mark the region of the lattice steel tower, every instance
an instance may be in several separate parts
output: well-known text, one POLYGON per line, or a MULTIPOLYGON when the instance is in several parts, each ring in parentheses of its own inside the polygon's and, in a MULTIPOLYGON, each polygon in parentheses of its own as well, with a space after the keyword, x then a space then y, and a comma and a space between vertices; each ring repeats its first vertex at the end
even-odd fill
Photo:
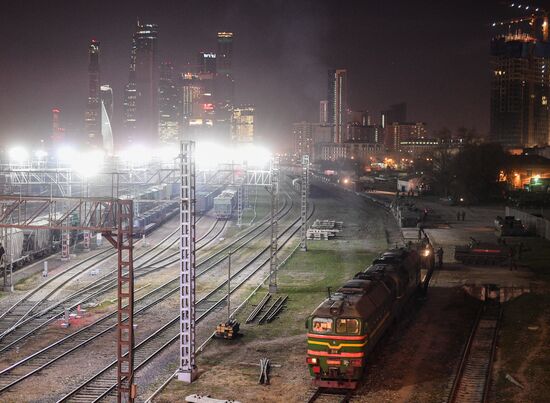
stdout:
POLYGON ((194 380, 196 375, 195 354, 195 175, 194 142, 180 142, 180 174, 181 178, 180 199, 180 315, 180 363, 177 376, 179 380, 190 383, 194 380))
POLYGON ((277 254, 278 244, 277 240, 278 236, 278 222, 277 218, 278 204, 279 176, 279 159, 276 155, 272 160, 271 173, 271 234, 270 257, 270 266, 269 289, 270 293, 277 293, 277 275, 278 259, 277 254))
POLYGON ((302 167, 301 190, 301 236, 300 251, 307 251, 307 217, 308 203, 309 181, 309 155, 302 155, 302 167))

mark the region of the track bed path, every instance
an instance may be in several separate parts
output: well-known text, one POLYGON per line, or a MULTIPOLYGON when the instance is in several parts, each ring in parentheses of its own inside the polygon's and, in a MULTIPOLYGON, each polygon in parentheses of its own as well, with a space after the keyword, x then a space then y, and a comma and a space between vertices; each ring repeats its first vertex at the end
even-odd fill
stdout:
POLYGON ((483 308, 473 329, 469 340, 465 350, 449 400, 450 403, 467 403, 484 402, 487 396, 490 381, 490 377, 501 312, 501 308, 499 304, 494 302, 488 302, 483 308))

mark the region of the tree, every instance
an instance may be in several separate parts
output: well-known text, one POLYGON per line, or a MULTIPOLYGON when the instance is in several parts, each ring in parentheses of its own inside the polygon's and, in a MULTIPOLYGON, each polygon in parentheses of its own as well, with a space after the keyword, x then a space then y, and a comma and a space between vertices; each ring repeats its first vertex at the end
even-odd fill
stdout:
POLYGON ((441 147, 433 154, 433 165, 434 187, 435 192, 447 197, 449 196, 450 188, 453 178, 452 161, 453 159, 451 151, 449 148, 448 143, 443 143, 441 147))
POLYGON ((463 197, 470 201, 486 201, 498 194, 500 194, 498 180, 500 171, 504 165, 507 158, 507 155, 499 144, 487 143, 478 145, 468 144, 454 157, 451 168, 454 180, 453 187, 453 192, 456 198, 463 197))

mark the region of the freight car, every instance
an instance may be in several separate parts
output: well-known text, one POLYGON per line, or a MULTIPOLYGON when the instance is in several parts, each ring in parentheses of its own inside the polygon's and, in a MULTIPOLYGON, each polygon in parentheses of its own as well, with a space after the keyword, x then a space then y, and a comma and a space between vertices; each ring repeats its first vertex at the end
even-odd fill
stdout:
POLYGON ((218 219, 230 219, 233 213, 237 201, 236 198, 236 191, 232 189, 226 189, 218 196, 214 198, 214 213, 218 219))
POLYGON ((301 191, 301 179, 299 178, 296 178, 292 179, 292 185, 293 189, 299 192, 301 191))
POLYGON ((179 206, 178 202, 159 202, 161 203, 144 212, 134 219, 134 226, 133 230, 134 236, 139 238, 149 233, 160 226, 171 218, 176 215, 179 210, 179 206))
POLYGON ((405 248, 399 248, 386 251, 365 270, 357 274, 318 306, 306 322, 308 347, 306 361, 315 385, 319 387, 354 389, 357 385, 367 367, 367 359, 372 350, 388 328, 399 316, 405 307, 411 303, 411 297, 420 289, 420 257, 416 250, 405 248))

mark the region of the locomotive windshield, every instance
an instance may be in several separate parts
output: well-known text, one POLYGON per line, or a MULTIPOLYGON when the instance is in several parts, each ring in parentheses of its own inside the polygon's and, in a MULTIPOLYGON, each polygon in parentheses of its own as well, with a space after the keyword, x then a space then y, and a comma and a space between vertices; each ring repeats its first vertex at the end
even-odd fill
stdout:
POLYGON ((312 324, 313 331, 316 333, 328 333, 332 332, 333 324, 333 320, 330 318, 319 318, 317 317, 313 319, 312 324))
POLYGON ((337 319, 336 331, 337 333, 354 334, 358 334, 359 332, 359 321, 356 319, 337 319))

